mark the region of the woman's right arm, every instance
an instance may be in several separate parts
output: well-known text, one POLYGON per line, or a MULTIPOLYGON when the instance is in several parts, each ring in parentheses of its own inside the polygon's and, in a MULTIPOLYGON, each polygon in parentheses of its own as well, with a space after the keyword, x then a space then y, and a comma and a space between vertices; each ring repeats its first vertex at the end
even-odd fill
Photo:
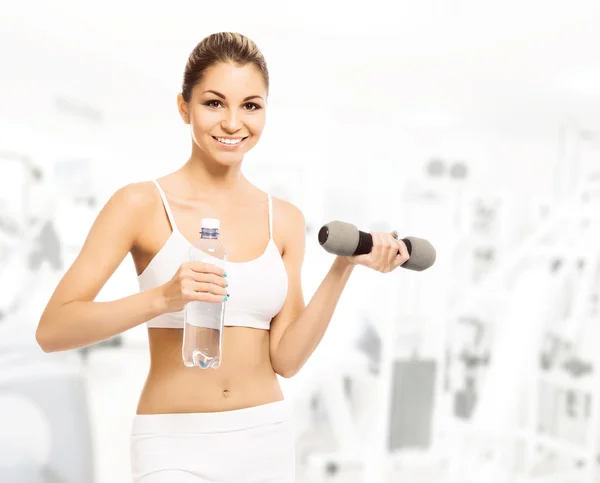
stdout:
POLYGON ((45 352, 63 351, 79 348, 97 343, 117 335, 165 312, 164 301, 159 287, 109 302, 94 302, 95 298, 110 277, 120 265, 133 246, 142 226, 142 220, 147 219, 153 201, 149 189, 141 183, 132 183, 117 190, 98 214, 78 255, 57 286, 40 319, 36 333, 36 341, 45 352))
POLYGON ((93 301, 107 281, 135 245, 144 224, 161 203, 152 184, 136 183, 125 186, 116 191, 101 210, 93 224, 78 256, 59 283, 41 316, 36 333, 36 341, 45 352, 65 351, 91 345, 113 337, 164 313, 181 311, 191 301, 219 303, 226 299, 227 285, 222 268, 216 265, 192 261, 184 262, 166 283, 155 287, 114 301, 100 302, 93 301))

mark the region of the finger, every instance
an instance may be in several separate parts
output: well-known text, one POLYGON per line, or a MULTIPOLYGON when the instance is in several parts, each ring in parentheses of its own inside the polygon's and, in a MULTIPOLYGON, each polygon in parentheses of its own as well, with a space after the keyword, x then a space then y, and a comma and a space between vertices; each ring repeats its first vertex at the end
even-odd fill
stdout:
POLYGON ((225 272, 223 268, 215 264, 204 262, 194 261, 186 262, 186 266, 194 272, 199 273, 211 273, 216 275, 223 276, 225 272))
POLYGON ((386 270, 389 271, 394 270, 398 252, 398 243, 393 234, 388 234, 385 236, 386 242, 386 270))
POLYGON ((202 282, 214 284, 223 287, 227 287, 228 285, 227 279, 224 277, 216 274, 210 273, 206 273, 192 272, 192 279, 196 282, 202 282))
POLYGON ((373 254, 373 259, 374 267, 378 270, 383 271, 386 269, 387 257, 386 241, 385 241, 382 233, 374 233, 373 236, 374 243, 373 254))
POLYGON ((389 233, 377 233, 374 237, 377 241, 378 250, 379 254, 377 258, 374 262, 376 269, 384 273, 390 271, 393 265, 395 258, 394 254, 397 250, 395 241, 389 233))
POLYGON ((216 295, 211 293, 205 292, 195 292, 193 298, 194 301, 203 302, 216 303, 220 303, 228 301, 228 297, 223 295, 216 295))
POLYGON ((403 265, 410 257, 408 251, 406 244, 401 240, 398 240, 398 252, 399 252, 396 257, 395 264, 396 267, 403 265))
POLYGON ((228 290, 221 286, 211 283, 201 282, 197 282, 192 285, 194 292, 199 293, 208 293, 222 297, 228 295, 228 290))
POLYGON ((408 250, 408 249, 404 241, 400 240, 398 240, 399 248, 400 255, 406 260, 408 260, 410 256, 408 250))
POLYGON ((188 282, 182 288, 182 299, 187 303, 195 301, 217 303, 226 301, 228 297, 219 293, 213 293, 218 291, 219 288, 211 291, 210 287, 200 287, 194 283, 188 282), (199 291, 195 289, 200 289, 199 291))
POLYGON ((382 263, 383 262, 382 272, 386 273, 392 269, 393 260, 396 258, 391 255, 394 253, 395 246, 395 242, 389 233, 381 233, 380 235, 383 248, 382 259, 383 257, 382 263))
POLYGON ((377 233, 370 232, 372 239, 373 244, 372 245, 371 251, 369 255, 373 261, 378 260, 379 254, 380 256, 381 249, 380 245, 379 245, 377 233))

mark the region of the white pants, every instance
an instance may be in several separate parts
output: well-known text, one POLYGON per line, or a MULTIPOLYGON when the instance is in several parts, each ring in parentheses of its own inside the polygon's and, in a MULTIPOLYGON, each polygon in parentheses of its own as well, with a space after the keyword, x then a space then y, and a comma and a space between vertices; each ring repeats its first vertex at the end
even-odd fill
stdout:
POLYGON ((295 479, 295 438, 290 409, 284 400, 259 406, 223 412, 141 415, 134 416, 131 440, 131 469, 134 483, 292 483, 295 479))

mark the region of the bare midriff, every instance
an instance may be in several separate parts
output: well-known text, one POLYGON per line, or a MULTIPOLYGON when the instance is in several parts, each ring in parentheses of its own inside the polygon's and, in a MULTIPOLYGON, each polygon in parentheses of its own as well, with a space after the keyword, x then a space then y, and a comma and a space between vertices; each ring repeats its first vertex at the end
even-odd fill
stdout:
POLYGON ((137 414, 146 414, 216 412, 246 408, 282 400, 283 395, 278 378, 271 365, 269 347, 269 330, 244 327, 224 327, 221 362, 218 368, 202 369, 195 367, 185 367, 181 354, 183 329, 149 328, 150 368, 138 403, 137 414))

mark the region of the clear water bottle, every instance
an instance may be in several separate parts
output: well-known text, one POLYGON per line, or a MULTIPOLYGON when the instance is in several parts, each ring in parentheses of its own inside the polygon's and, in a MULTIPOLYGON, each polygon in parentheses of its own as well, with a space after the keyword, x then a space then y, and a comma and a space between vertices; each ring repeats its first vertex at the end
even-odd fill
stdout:
MULTIPOLYGON (((196 366, 203 369, 220 367, 221 355, 225 302, 194 302, 187 303, 184 313, 184 325, 182 355, 185 366, 190 367, 196 366)), ((190 260, 204 262, 220 266, 225 270, 225 265, 227 257, 227 252, 225 247, 219 239, 219 233, 220 223, 218 219, 208 218, 202 218, 200 237, 190 248, 190 260)))

